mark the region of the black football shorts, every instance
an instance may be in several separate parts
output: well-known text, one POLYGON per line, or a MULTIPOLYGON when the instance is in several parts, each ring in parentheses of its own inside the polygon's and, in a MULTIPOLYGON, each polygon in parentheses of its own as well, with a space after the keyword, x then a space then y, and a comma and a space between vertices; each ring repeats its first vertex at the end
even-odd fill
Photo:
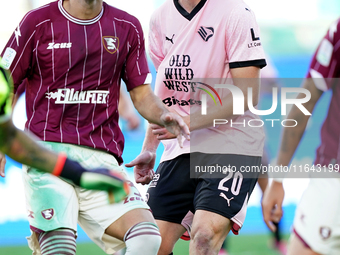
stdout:
POLYGON ((216 213, 232 220, 242 226, 245 215, 247 203, 257 181, 258 172, 249 173, 250 169, 259 169, 261 162, 261 157, 229 154, 214 154, 192 153, 181 155, 171 160, 162 162, 159 166, 149 187, 147 194, 148 203, 156 219, 180 224, 188 211, 204 210, 216 213))

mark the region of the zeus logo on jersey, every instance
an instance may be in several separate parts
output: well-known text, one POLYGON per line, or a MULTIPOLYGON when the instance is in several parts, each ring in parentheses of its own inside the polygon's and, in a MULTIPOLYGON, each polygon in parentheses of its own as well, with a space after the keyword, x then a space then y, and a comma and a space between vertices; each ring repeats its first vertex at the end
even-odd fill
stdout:
POLYGON ((57 49, 66 48, 70 48, 72 47, 72 43, 71 42, 67 43, 57 43, 51 42, 53 43, 49 43, 47 49, 57 49))
POLYGON ((91 103, 92 104, 106 104, 107 102, 107 96, 109 95, 109 91, 101 90, 76 91, 72 88, 72 89, 65 88, 67 89, 59 89, 55 92, 52 92, 46 93, 46 98, 49 99, 56 99, 55 104, 76 104, 80 103, 87 104, 91 103))

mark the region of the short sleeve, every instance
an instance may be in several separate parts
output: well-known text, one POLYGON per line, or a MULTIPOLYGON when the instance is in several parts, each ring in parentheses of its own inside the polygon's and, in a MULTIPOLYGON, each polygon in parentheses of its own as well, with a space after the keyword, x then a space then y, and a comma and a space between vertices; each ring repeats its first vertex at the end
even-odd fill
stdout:
POLYGON ((129 51, 127 55, 126 62, 123 70, 122 71, 122 78, 126 84, 128 92, 129 91, 138 86, 144 84, 151 84, 151 75, 149 71, 145 49, 145 45, 143 32, 139 21, 135 17, 131 23, 130 29, 129 46, 129 51))
POLYGON ((257 22, 256 21, 255 16, 251 9, 245 4, 242 2, 235 6, 231 13, 226 25, 226 50, 230 68, 234 68, 252 66, 257 66, 263 68, 266 64, 265 57, 262 45, 260 38, 260 34, 257 22))
POLYGON ((313 57, 307 74, 307 78, 313 78, 314 82, 318 89, 325 91, 331 88, 333 83, 331 78, 339 77, 340 73, 340 64, 338 60, 340 59, 340 20, 336 20, 330 27, 326 34, 321 41, 313 57))

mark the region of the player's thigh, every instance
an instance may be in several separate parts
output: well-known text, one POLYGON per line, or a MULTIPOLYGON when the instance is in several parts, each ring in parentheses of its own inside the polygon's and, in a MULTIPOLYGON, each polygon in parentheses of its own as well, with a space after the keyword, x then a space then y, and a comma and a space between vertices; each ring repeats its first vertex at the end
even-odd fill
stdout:
POLYGON ((202 155, 200 157, 203 161, 197 163, 200 164, 229 166, 229 171, 224 174, 221 178, 214 178, 214 175, 206 174, 201 178, 196 190, 194 202, 195 210, 201 210, 211 212, 219 215, 231 220, 232 229, 235 234, 242 226, 245 218, 247 207, 247 203, 257 181, 256 175, 248 175, 240 171, 241 167, 250 166, 259 166, 261 158, 259 157, 248 156, 240 155, 222 154, 220 155, 210 155, 206 156, 202 155))
POLYGON ((26 201, 26 205, 28 213, 28 218, 31 231, 31 236, 27 237, 29 247, 35 252, 40 253, 40 246, 35 234, 62 228, 67 228, 77 231, 78 205, 78 199, 74 187, 61 179, 48 173, 43 173, 35 169, 23 167, 23 178, 26 201))
POLYGON ((23 176, 24 185, 29 222, 32 230, 49 231, 60 228, 69 228, 76 231, 77 227, 78 203, 78 199, 75 191, 74 186, 64 181, 63 180, 48 173, 43 173, 35 169, 24 167, 23 176))
POLYGON ((317 253, 312 250, 299 238, 293 233, 290 238, 289 245, 287 253, 287 255, 322 255, 319 253, 317 253))
MULTIPOLYGON (((193 211, 193 202, 196 185, 196 181, 190 178, 190 157, 188 153, 171 160, 163 162, 159 165, 152 181, 149 186, 146 196, 148 200, 148 203, 156 220, 160 220, 180 224, 189 210, 193 211)), ((167 232, 170 236, 171 232, 167 232)))
MULTIPOLYGON (((314 251, 314 252, 327 255, 340 254, 340 178, 329 178, 319 179, 311 178, 310 182, 301 199, 297 207, 295 215, 293 227, 295 235, 306 247, 314 251)), ((294 247, 291 247, 290 252, 295 252, 294 247)))

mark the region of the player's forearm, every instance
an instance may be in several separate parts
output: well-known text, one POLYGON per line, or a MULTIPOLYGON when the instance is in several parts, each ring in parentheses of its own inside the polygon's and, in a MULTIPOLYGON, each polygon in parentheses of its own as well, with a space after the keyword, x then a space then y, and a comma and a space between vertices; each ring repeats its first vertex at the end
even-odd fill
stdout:
MULTIPOLYGON (((294 127, 285 127, 283 130, 277 163, 279 165, 289 165, 290 162, 300 142, 305 130, 310 116, 305 114, 294 104, 286 119, 294 119, 298 124, 294 127)), ((308 112, 312 113, 317 102, 322 95, 322 91, 316 88, 313 79, 306 79, 303 84, 303 88, 309 90, 311 94, 311 97, 309 101, 303 104, 303 105, 308 112)), ((297 96, 297 98, 304 98, 306 94, 302 93, 297 96)))
POLYGON ((26 165, 29 165, 35 168, 43 170, 48 172, 52 172, 55 166, 58 159, 58 155, 51 152, 41 148, 34 140, 21 130, 16 129, 13 125, 11 121, 1 124, 0 139, 0 149, 3 153, 7 155, 16 161, 26 165))
POLYGON ((153 123, 163 126, 164 124, 161 120, 161 116, 164 114, 169 112, 160 99, 154 94, 149 85, 142 85, 137 87, 130 91, 131 98, 137 111, 146 119, 150 122, 153 123))
POLYGON ((158 147, 160 142, 155 135, 152 134, 152 130, 149 124, 148 126, 145 137, 142 149, 142 152, 149 151, 155 154, 158 147))
MULTIPOLYGON (((222 98, 222 105, 212 105, 209 107, 207 107, 207 115, 201 115, 201 111, 197 111, 190 114, 190 130, 192 131, 198 129, 210 127, 214 125, 214 120, 221 119, 228 122, 232 119, 240 115, 233 115, 233 100, 242 100, 241 98, 235 95, 234 98, 230 92, 226 97, 222 98)), ((248 66, 250 67, 234 68, 230 70, 233 84, 238 88, 238 92, 242 92, 243 98, 244 112, 248 110, 248 96, 249 88, 253 89, 252 90, 252 103, 254 107, 258 104, 259 93, 260 79, 260 68, 255 66, 248 66)))
POLYGON ((282 136, 280 146, 277 162, 278 165, 282 165, 287 166, 290 162, 300 142, 303 135, 309 119, 309 116, 304 115, 298 108, 294 105, 288 115, 287 119, 292 119, 296 120, 298 124, 294 127, 284 127, 282 136))
MULTIPOLYGON (((231 120, 236 118, 241 115, 235 115, 233 112, 233 100, 235 100, 230 92, 226 97, 222 98, 222 105, 218 104, 216 105, 212 105, 207 107, 207 115, 202 115, 200 109, 190 114, 190 131, 214 126, 216 122, 217 123, 223 121, 221 120, 230 122, 231 120)), ((254 81, 247 84, 244 82, 237 87, 242 90, 244 97, 244 102, 243 100, 244 108, 244 113, 249 109, 247 100, 248 96, 248 88, 251 87, 252 89, 253 106, 255 107, 258 103, 258 99, 259 93, 258 91, 259 83, 254 81)))
POLYGON ((207 109, 207 113, 206 115, 202 115, 200 109, 190 114, 190 131, 206 128, 214 126, 214 121, 218 119, 222 120, 221 119, 229 121, 236 116, 233 115, 232 108, 232 96, 228 96, 222 99, 222 106, 220 105, 213 105, 209 107, 208 105, 207 109))

